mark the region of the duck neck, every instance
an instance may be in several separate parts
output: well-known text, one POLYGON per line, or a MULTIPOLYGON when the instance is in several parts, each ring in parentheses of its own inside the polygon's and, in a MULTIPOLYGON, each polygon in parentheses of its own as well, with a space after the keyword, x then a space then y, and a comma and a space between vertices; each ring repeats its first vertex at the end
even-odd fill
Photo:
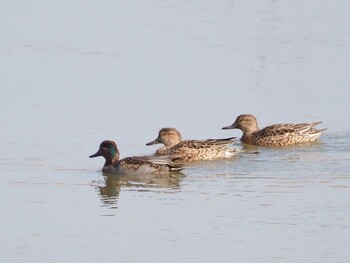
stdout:
POLYGON ((253 133, 247 134, 245 132, 241 138, 241 140, 243 143, 250 144, 254 144, 253 141, 253 133))
POLYGON ((104 166, 106 166, 113 165, 119 161, 119 157, 120 157, 118 149, 114 150, 116 151, 111 152, 106 156, 105 157, 105 162, 104 166))
POLYGON ((257 125, 252 126, 246 127, 242 129, 243 133, 245 136, 249 136, 259 131, 259 129, 257 125))
POLYGON ((168 148, 172 147, 176 145, 181 142, 181 137, 171 136, 164 142, 164 145, 168 148))

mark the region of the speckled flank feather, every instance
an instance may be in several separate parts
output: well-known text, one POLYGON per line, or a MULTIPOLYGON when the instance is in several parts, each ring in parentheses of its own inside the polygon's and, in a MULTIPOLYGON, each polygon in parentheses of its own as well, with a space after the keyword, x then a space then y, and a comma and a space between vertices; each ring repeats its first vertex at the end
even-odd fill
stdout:
POLYGON ((159 135, 157 139, 147 144, 147 145, 151 145, 157 143, 162 143, 166 146, 160 148, 156 151, 156 155, 162 155, 179 156, 183 160, 188 161, 203 160, 207 160, 232 157, 237 154, 239 150, 231 147, 230 144, 234 143, 235 137, 222 139, 193 140, 181 141, 181 135, 176 129, 172 128, 164 128, 160 130, 159 135))
POLYGON ((128 157, 123 159, 119 161, 119 165, 124 168, 128 170, 137 170, 141 167, 145 165, 146 165, 158 171, 179 171, 183 169, 184 168, 182 164, 173 162, 178 158, 173 156, 152 157, 144 156, 142 157, 128 157))
POLYGON ((183 169, 185 165, 178 163, 173 162, 179 157, 175 156, 151 156, 129 157, 119 160, 119 152, 116 144, 112 141, 103 141, 100 145, 99 150, 95 154, 90 156, 90 158, 101 156, 105 157, 105 163, 102 169, 102 171, 106 173, 123 175, 130 174, 147 174, 156 173, 173 172, 177 172, 183 169))
POLYGON ((229 144, 233 143, 231 139, 223 139, 221 140, 190 140, 184 141, 172 147, 166 149, 163 154, 170 155, 177 155, 181 156, 181 159, 186 161, 203 160, 207 160, 232 157, 237 154, 240 150, 233 148, 229 148, 229 144))
POLYGON ((304 143, 317 141, 325 129, 317 129, 313 127, 321 123, 321 122, 306 123, 292 124, 277 124, 269 126, 263 129, 259 130, 256 119, 253 115, 247 114, 238 116, 235 122, 231 125, 223 128, 224 129, 233 129, 235 128, 243 130, 243 135, 241 139, 242 142, 255 145, 276 147, 281 146, 285 146, 304 143))
MULTIPOLYGON (((308 142, 313 142, 318 140, 323 130, 318 130, 312 127, 322 122, 316 122, 314 123, 288 124, 280 124, 269 126, 259 131, 254 134, 250 135, 254 143, 254 144, 266 146, 281 146, 297 144, 308 142)), ((247 136, 243 136, 242 140, 244 141, 247 136)))

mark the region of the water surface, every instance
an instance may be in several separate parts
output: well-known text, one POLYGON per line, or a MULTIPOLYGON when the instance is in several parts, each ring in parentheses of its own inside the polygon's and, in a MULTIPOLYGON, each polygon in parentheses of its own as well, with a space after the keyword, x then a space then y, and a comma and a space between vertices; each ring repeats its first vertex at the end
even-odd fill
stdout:
MULTIPOLYGON (((1 210, 0 258, 2 262, 97 262, 234 262, 349 262, 350 210, 350 125, 347 120, 350 113, 349 64, 350 23, 348 17, 349 3, 345 1, 324 2, 299 0, 287 3, 278 1, 153 1, 64 1, 50 2, 38 0, 25 3, 2 1, 0 11, 1 22, 0 33, 0 120, 2 124, 0 132, 1 210), (179 174, 171 176, 131 176, 122 178, 101 175, 102 159, 89 159, 103 139, 111 139, 117 142, 122 156, 152 154, 157 147, 146 147, 145 143, 154 139, 161 127, 177 127, 186 139, 218 138, 242 135, 238 130, 222 131, 221 127, 230 125, 240 113, 253 113, 258 117, 260 127, 275 123, 323 121, 319 128, 329 128, 319 143, 278 149, 250 147, 234 159, 196 163, 179 174)), ((237 141, 236 147, 245 148, 237 141)))

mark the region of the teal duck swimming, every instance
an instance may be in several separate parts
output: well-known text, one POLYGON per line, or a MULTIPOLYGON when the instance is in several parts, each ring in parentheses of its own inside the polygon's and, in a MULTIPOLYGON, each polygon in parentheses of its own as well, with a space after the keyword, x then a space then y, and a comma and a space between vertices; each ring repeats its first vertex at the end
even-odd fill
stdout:
POLYGON ((101 156, 105 157, 105 163, 102 169, 102 172, 110 174, 126 175, 131 174, 149 174, 156 173, 173 172, 177 172, 183 169, 185 165, 178 163, 176 163, 173 161, 179 158, 175 156, 151 156, 129 157, 119 160, 120 156, 119 151, 115 142, 108 140, 106 140, 101 143, 97 152, 89 157, 90 158, 101 156))
POLYGON ((285 146, 298 144, 317 141, 325 129, 317 129, 313 127, 321 123, 321 122, 306 123, 290 124, 277 124, 266 127, 260 130, 257 124, 257 120, 254 115, 248 114, 244 114, 237 117, 237 118, 233 124, 221 129, 239 129, 243 131, 243 135, 241 139, 242 142, 247 144, 263 146, 269 146, 273 147, 278 146, 285 146))
POLYGON ((188 140, 182 141, 180 132, 174 128, 162 128, 159 132, 158 136, 155 140, 148 143, 145 145, 151 145, 161 143, 165 145, 158 149, 155 154, 158 155, 170 155, 179 156, 182 160, 186 161, 207 160, 232 157, 237 154, 240 150, 230 147, 230 144, 232 144, 236 137, 221 139, 193 140, 188 140))

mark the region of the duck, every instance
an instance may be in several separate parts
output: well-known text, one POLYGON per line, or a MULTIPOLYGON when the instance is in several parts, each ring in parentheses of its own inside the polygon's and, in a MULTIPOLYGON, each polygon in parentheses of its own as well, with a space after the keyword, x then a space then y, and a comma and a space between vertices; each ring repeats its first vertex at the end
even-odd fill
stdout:
POLYGON ((260 130, 258 127, 257 120, 255 116, 251 114, 243 114, 238 116, 233 124, 222 128, 223 130, 230 129, 240 129, 243 133, 241 141, 246 144, 261 146, 268 146, 273 147, 286 146, 300 144, 318 141, 322 133, 327 129, 317 129, 313 127, 323 122, 320 121, 308 123, 286 124, 275 124, 264 128, 260 130))
POLYGON ((164 146, 156 150, 155 154, 156 156, 163 155, 175 156, 179 156, 180 160, 187 161, 210 160, 224 158, 229 158, 235 156, 240 150, 233 148, 229 146, 235 141, 236 137, 232 137, 223 139, 190 140, 181 140, 181 133, 177 129, 173 128, 163 128, 158 132, 158 137, 154 140, 146 144, 148 146, 161 143, 165 145, 164 146))
POLYGON ((127 157, 120 160, 120 154, 117 145, 114 141, 109 140, 105 140, 101 142, 98 151, 94 154, 89 156, 89 158, 92 158, 101 156, 105 158, 105 162, 101 172, 108 174, 126 175, 153 174, 166 173, 173 172, 177 172, 181 171, 184 167, 184 165, 180 163, 176 163, 175 160, 179 158, 176 156, 143 156, 127 157))

